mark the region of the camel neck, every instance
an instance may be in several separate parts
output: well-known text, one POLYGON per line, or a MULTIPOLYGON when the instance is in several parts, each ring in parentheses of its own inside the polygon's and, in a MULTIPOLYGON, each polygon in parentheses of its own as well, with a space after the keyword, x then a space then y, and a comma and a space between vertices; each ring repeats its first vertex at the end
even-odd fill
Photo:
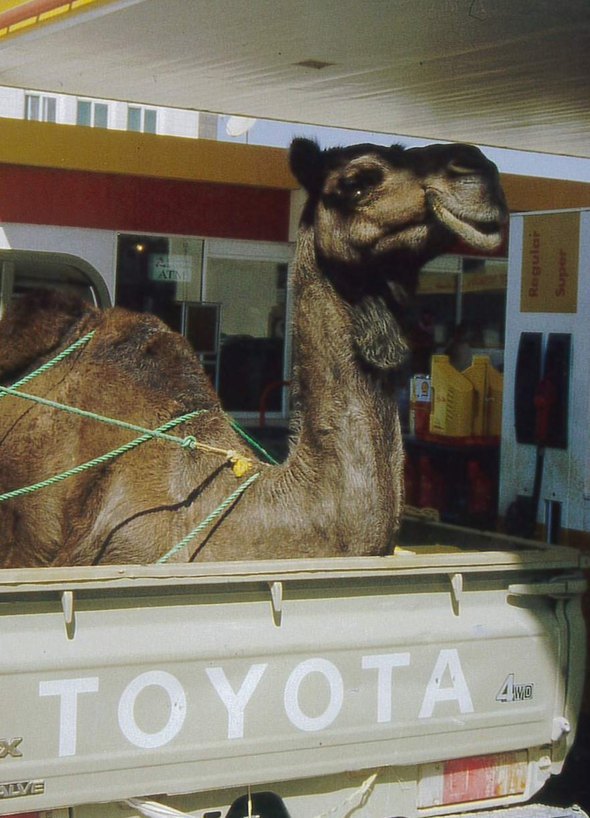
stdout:
MULTIPOLYGON (((309 446, 325 454, 325 450, 346 452, 355 448, 354 441, 372 450, 383 445, 383 429, 397 428, 397 407, 392 395, 388 376, 378 373, 361 363, 354 343, 352 307, 344 301, 316 263, 313 229, 308 227, 300 236, 293 280, 295 303, 293 322, 294 356, 294 392, 297 404, 299 429, 306 452, 309 446)), ((390 440, 385 442, 388 450, 391 445, 390 440)))
MULTIPOLYGON (((317 516, 323 527, 332 525, 336 532, 341 532, 343 524, 359 543, 377 539, 384 545, 389 542, 398 519, 401 498, 399 491, 402 456, 397 408, 386 377, 380 376, 361 363, 354 343, 352 307, 344 301, 317 265, 311 227, 300 236, 293 275, 295 306, 293 320, 294 362, 294 390, 297 408, 296 439, 287 464, 291 475, 299 475, 307 498, 305 506, 310 514, 310 495, 318 500, 317 516)), ((333 534, 338 539, 349 541, 348 535, 333 534)))

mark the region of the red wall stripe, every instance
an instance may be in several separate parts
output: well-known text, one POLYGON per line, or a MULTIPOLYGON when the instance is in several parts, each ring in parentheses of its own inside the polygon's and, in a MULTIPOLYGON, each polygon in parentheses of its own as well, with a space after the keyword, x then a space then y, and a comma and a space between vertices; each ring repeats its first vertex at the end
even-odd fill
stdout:
POLYGON ((288 240, 290 191, 199 182, 181 181, 0 164, 0 221, 8 222, 96 228, 135 232, 164 233, 284 242, 288 240))

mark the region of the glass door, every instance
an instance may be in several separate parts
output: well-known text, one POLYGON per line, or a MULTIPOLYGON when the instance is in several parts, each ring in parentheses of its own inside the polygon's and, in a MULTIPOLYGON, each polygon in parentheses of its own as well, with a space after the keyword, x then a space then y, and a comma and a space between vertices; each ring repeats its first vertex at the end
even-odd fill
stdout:
POLYGON ((187 302, 201 302, 204 240, 193 238, 123 234, 118 237, 116 289, 116 303, 131 310, 155 314, 176 331, 183 332, 187 313, 182 306, 187 302))
POLYGON ((287 288, 289 252, 287 246, 273 247, 257 245, 246 247, 238 241, 233 248, 230 242, 219 242, 208 248, 204 292, 207 301, 217 302, 222 305, 221 317, 218 386, 223 406, 229 411, 242 415, 277 415, 284 416, 288 413, 286 390, 289 346, 286 332, 288 303, 287 288))

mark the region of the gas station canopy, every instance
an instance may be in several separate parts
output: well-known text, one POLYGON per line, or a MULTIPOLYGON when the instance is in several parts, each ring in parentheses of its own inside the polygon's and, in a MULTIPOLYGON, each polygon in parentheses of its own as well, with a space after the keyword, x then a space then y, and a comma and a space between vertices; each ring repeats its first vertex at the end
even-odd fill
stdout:
POLYGON ((584 157, 590 157, 590 0, 287 0, 29 0, 0 2, 0 84, 37 90, 359 130, 584 157))

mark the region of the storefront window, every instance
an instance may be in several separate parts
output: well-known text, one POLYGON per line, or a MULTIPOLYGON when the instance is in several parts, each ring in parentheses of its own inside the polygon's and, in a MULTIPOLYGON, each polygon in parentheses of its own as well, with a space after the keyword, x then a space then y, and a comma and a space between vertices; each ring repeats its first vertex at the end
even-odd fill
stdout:
POLYGON ((461 322, 473 332, 472 345, 475 350, 488 354, 496 366, 502 366, 505 337, 505 324, 507 277, 507 261, 503 259, 466 259, 463 264, 463 273, 461 281, 461 322))
POLYGON ((287 262, 289 251, 287 246, 268 247, 254 243, 206 240, 191 238, 121 234, 118 240, 116 303, 131 310, 155 314, 174 330, 184 334, 198 352, 226 410, 238 413, 285 413, 286 349, 287 262))
MULTIPOLYGON (((474 353, 488 355, 495 366, 502 369, 503 360, 507 276, 507 259, 456 256, 444 256, 425 266, 420 273, 416 297, 407 333, 411 349, 411 374, 430 372, 429 361, 432 353, 452 353, 456 346, 469 347, 469 356, 474 353)), ((465 368, 465 355, 463 359, 457 358, 458 368, 465 368)))
POLYGON ((402 427, 406 434, 404 474, 406 504, 435 510, 444 522, 479 528, 495 528, 502 410, 502 380, 507 281, 507 259, 447 255, 434 260, 422 269, 407 333, 411 354, 406 380, 400 385, 399 402, 402 427))
POLYGON ((210 258, 208 262, 205 289, 206 300, 222 303, 219 385, 220 396, 225 407, 232 411, 259 412, 262 404, 270 411, 280 411, 284 376, 287 264, 273 261, 232 258, 210 258))
POLYGON ((116 303, 127 308, 140 312, 149 312, 158 316, 175 331, 182 332, 185 315, 184 303, 202 302, 203 240, 190 238, 149 236, 141 235, 120 235, 118 241, 116 303))

